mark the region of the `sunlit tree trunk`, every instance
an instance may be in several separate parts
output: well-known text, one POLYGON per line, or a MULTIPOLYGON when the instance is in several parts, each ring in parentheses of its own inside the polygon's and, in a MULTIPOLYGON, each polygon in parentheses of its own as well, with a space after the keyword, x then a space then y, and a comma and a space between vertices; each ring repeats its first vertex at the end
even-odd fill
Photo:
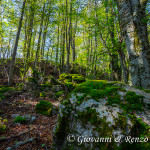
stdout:
POLYGON ((131 79, 133 86, 139 86, 147 88, 150 87, 150 50, 147 32, 147 27, 145 10, 146 6, 146 4, 148 0, 117 0, 118 7, 120 19, 121 24, 120 24, 123 31, 123 33, 125 41, 129 56, 130 65, 130 69, 131 79))
POLYGON ((41 40, 42 30, 44 18, 45 7, 45 3, 44 2, 43 9, 41 17, 41 21, 39 34, 37 47, 35 59, 35 71, 37 66, 38 65, 39 55, 40 48, 41 44, 41 40))
POLYGON ((26 0, 24 0, 22 8, 21 15, 18 27, 18 31, 17 32, 15 44, 12 57, 10 68, 9 73, 8 85, 11 86, 12 85, 12 81, 14 68, 15 61, 17 50, 19 39, 21 30, 23 17, 24 13, 26 0))

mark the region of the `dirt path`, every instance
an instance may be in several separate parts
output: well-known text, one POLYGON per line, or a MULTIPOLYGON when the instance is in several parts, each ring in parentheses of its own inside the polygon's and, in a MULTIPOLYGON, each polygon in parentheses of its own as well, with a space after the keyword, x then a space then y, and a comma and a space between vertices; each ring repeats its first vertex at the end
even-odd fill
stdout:
MULTIPOLYGON (((0 105, 0 111, 1 109, 4 113, 1 117, 2 119, 6 119, 8 120, 7 124, 7 128, 5 132, 1 134, 0 135, 1 139, 5 139, 4 141, 0 139, 0 150, 5 150, 9 147, 12 147, 15 143, 20 142, 27 141, 32 138, 36 138, 34 140, 23 145, 18 147, 17 150, 45 150, 50 149, 50 147, 52 143, 52 131, 57 121, 57 115, 55 115, 48 117, 38 114, 36 114, 35 109, 35 105, 41 100, 39 99, 34 99, 28 98, 31 96, 26 93, 24 93, 14 98, 5 100, 5 102, 0 105), (29 115, 37 117, 36 118, 33 122, 25 124, 15 123, 13 123, 14 118, 13 120, 12 115, 14 114, 25 115, 29 115)), ((59 102, 55 99, 43 99, 50 102, 57 107, 58 107, 59 102)))

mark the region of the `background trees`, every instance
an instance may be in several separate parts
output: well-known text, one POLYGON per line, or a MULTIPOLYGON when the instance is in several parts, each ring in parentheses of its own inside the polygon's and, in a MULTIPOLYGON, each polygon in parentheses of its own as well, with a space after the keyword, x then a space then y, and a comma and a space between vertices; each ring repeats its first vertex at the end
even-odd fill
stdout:
MULTIPOLYGON (((97 79, 120 80, 126 83, 131 80, 134 86, 138 86, 149 87, 148 82, 149 76, 149 57, 148 38, 150 38, 148 33, 150 29, 149 22, 149 6, 147 1, 144 1, 140 6, 139 11, 134 13, 129 11, 127 14, 126 10, 131 10, 134 4, 133 4, 112 0, 105 1, 101 0, 54 0, 49 1, 47 0, 27 0, 24 10, 24 17, 22 20, 22 25, 17 51, 16 58, 22 58, 24 65, 22 73, 25 75, 28 68, 34 61, 34 68, 39 71, 42 71, 43 66, 43 61, 49 62, 50 64, 55 66, 55 72, 59 71, 62 72, 78 72, 83 74, 90 78, 97 79), (128 38, 128 27, 126 23, 127 19, 135 31, 133 38, 128 38), (135 48, 138 52, 134 54, 135 48), (143 34, 140 33, 141 29, 143 34), (146 26, 148 23, 148 29, 146 26), (142 43, 147 43, 143 45, 142 43)), ((5 59, 11 59, 13 65, 14 57, 13 55, 16 39, 15 39, 19 24, 18 23, 20 18, 23 1, 19 1, 1 0, 0 37, 0 55, 2 65, 5 59)), ((11 81, 11 75, 12 69, 10 69, 9 78, 11 81)), ((1 70, 5 73, 4 64, 1 70)), ((137 0, 133 1, 139 3, 140 2, 137 0)))

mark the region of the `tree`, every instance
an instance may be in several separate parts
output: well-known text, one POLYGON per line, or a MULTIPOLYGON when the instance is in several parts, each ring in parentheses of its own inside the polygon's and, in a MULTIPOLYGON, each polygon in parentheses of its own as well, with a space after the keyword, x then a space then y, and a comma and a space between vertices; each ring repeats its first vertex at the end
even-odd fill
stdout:
POLYGON ((17 32, 15 44, 12 56, 11 65, 10 64, 9 76, 8 85, 10 86, 12 83, 13 74, 15 61, 17 50, 19 39, 21 30, 23 17, 24 13, 26 0, 24 0, 22 7, 21 15, 18 27, 18 31, 17 32))
POLYGON ((148 38, 146 15, 145 11, 148 0, 117 0, 118 9, 119 13, 120 21, 120 25, 123 31, 124 38, 128 52, 129 56, 130 64, 130 69, 131 79, 133 86, 139 86, 147 88, 150 87, 150 48, 148 38))

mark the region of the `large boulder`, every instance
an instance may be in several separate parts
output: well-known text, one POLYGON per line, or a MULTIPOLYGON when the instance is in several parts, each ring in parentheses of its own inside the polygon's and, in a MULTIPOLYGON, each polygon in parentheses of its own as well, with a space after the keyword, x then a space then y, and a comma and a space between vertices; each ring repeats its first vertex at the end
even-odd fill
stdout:
POLYGON ((148 142, 148 138, 150 138, 149 125, 150 127, 150 112, 149 110, 150 94, 140 90, 137 90, 121 83, 93 80, 95 81, 88 81, 80 84, 76 87, 74 91, 69 94, 67 99, 61 102, 59 106, 59 111, 58 122, 55 127, 53 131, 53 144, 52 149, 58 150, 69 149, 79 150, 82 149, 90 149, 92 150, 97 149, 97 150, 101 149, 105 150, 112 149, 144 149, 149 149, 150 145, 148 142))

